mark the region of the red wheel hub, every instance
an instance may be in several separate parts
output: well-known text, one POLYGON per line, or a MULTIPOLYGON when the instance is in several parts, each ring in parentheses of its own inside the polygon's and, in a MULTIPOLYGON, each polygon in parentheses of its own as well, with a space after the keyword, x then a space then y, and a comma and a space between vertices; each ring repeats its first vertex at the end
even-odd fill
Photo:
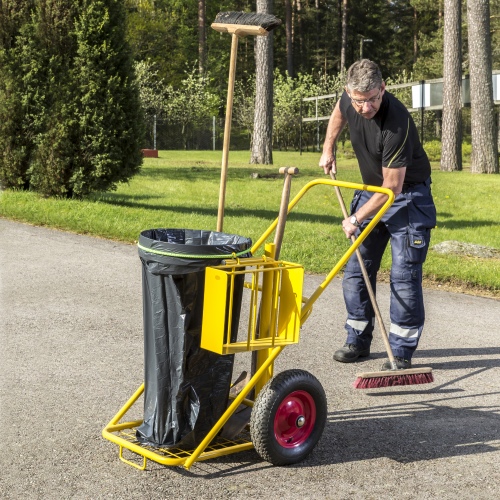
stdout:
POLYGON ((275 436, 279 444, 286 448, 293 448, 300 445, 305 442, 313 431, 316 418, 316 406, 313 398, 307 391, 294 391, 285 397, 278 407, 274 421, 274 430, 275 436))

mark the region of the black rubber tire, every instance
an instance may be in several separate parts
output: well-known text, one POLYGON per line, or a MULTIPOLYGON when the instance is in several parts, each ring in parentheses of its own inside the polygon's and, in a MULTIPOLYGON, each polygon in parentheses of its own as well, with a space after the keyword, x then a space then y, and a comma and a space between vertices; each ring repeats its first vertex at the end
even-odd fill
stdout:
MULTIPOLYGON (((250 422, 250 431, 253 444, 258 454, 265 460, 275 465, 286 465, 300 462, 314 449, 323 432, 327 417, 327 402, 324 390, 319 381, 311 374, 305 370, 292 369, 280 373, 269 381, 259 393, 252 410, 250 422), (302 429, 298 424, 291 432, 295 432, 297 443, 292 442, 294 438, 290 437, 290 442, 280 441, 281 434, 275 430, 279 423, 280 415, 288 410, 287 403, 295 395, 301 396, 304 402, 305 410, 310 409, 310 414, 315 413, 315 418, 311 418, 308 425, 300 436, 302 429)), ((295 414, 290 413, 293 421, 295 414)))

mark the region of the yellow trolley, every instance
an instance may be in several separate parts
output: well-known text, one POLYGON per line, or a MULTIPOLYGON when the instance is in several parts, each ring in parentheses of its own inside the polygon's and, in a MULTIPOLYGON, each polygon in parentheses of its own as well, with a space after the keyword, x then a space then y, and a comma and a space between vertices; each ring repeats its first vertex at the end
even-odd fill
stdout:
POLYGON ((274 243, 264 243, 278 226, 279 216, 251 248, 252 256, 264 245, 263 256, 228 260, 222 266, 206 267, 201 347, 220 354, 232 354, 252 351, 254 363, 251 377, 237 394, 232 395, 227 409, 198 446, 189 450, 174 447, 164 448, 142 444, 136 438, 136 428, 142 424, 142 420, 121 421, 145 391, 143 383, 102 431, 103 437, 119 446, 119 459, 144 471, 148 459, 166 466, 182 466, 188 470, 196 462, 254 448, 263 459, 275 465, 283 465, 300 462, 312 451, 321 437, 327 418, 327 405, 325 393, 319 381, 309 372, 297 369, 287 370, 273 376, 274 361, 284 348, 299 341, 300 328, 311 313, 313 304, 376 225, 394 201, 394 194, 389 189, 329 179, 318 179, 307 183, 287 206, 287 214, 313 186, 323 185, 387 194, 387 201, 309 298, 302 297, 304 270, 301 265, 275 259, 276 249, 274 243), (231 315, 235 276, 245 274, 244 286, 249 296, 246 316, 242 310, 239 331, 244 330, 241 325, 246 322, 246 332, 243 339, 237 338, 231 330, 231 315), (250 421, 236 436, 224 437, 223 428, 242 405, 251 409, 250 421), (125 458, 124 449, 128 450, 135 459, 125 458))

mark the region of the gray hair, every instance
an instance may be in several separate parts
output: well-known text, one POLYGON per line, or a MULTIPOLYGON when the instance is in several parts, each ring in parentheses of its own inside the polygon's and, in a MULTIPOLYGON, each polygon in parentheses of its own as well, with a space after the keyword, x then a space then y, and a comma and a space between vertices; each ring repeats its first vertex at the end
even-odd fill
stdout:
POLYGON ((380 88, 382 84, 382 74, 377 64, 367 59, 361 59, 350 66, 347 72, 347 86, 349 91, 368 92, 375 88, 380 88))

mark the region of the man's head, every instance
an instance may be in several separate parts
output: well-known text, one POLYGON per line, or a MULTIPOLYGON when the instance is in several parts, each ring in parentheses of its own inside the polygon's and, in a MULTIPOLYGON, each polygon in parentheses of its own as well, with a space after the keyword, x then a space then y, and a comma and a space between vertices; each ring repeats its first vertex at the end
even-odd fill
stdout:
POLYGON ((356 111, 362 116, 368 119, 373 118, 379 110, 385 90, 385 85, 379 68, 375 63, 367 59, 363 59, 351 65, 347 72, 347 80, 346 91, 351 99, 352 104, 356 111))

